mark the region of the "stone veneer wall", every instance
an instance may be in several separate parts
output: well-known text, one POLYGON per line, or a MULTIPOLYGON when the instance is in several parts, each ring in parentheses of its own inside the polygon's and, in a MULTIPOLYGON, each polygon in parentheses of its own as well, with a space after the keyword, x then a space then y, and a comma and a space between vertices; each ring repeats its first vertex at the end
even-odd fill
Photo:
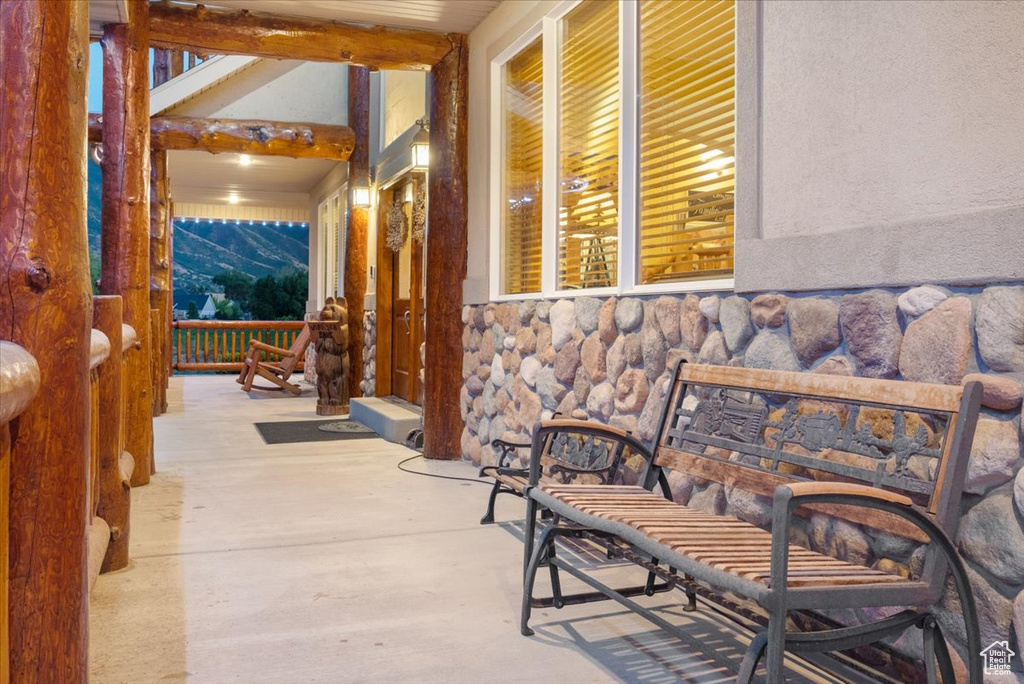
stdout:
MULTIPOLYGON (((466 425, 461 439, 463 458, 476 464, 494 463, 493 438, 526 440, 534 423, 557 411, 576 418, 596 420, 630 430, 646 441, 652 440, 674 362, 681 357, 691 362, 955 384, 976 378, 984 383, 983 407, 969 465, 959 546, 968 562, 979 607, 984 644, 1016 635, 1019 653, 1024 653, 1024 484, 1020 407, 1024 390, 1024 286, 993 286, 982 289, 954 290, 927 285, 900 292, 881 290, 794 296, 764 294, 748 299, 740 296, 582 297, 554 300, 464 306, 462 415, 466 425)), ((911 544, 883 535, 872 536, 848 523, 814 519, 805 542, 812 548, 895 571, 910 569, 921 560, 911 544)), ((742 500, 717 484, 698 484, 676 472, 670 479, 675 500, 764 524, 767 504, 742 500)), ((944 631, 963 647, 963 627, 950 594, 942 620, 944 631)), ((920 653, 920 636, 909 633, 900 645, 911 653, 920 653)), ((858 622, 870 617, 862 610, 838 618, 858 622)))
POLYGON ((360 388, 364 397, 375 397, 376 349, 376 312, 372 310, 366 310, 363 317, 363 331, 364 339, 362 367, 363 374, 360 383, 360 388))

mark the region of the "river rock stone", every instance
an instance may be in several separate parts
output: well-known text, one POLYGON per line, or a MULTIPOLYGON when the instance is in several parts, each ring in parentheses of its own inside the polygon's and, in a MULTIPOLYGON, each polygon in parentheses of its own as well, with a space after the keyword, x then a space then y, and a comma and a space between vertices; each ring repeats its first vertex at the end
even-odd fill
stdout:
POLYGON ((517 351, 504 351, 502 354, 502 365, 507 375, 510 374, 514 375, 518 373, 521 365, 522 357, 517 351))
POLYGON ((507 390, 502 389, 495 392, 494 401, 495 412, 501 412, 503 413, 510 402, 510 396, 507 390))
POLYGON ((978 418, 964 486, 965 491, 976 494, 981 494, 1010 480, 1015 475, 1021 464, 1018 432, 1013 422, 996 420, 988 418, 978 418))
POLYGON ((972 373, 964 376, 962 382, 965 384, 972 381, 980 381, 983 386, 982 405, 994 409, 1004 411, 1011 410, 1021 405, 1024 394, 1024 385, 1013 377, 979 373, 972 373))
POLYGON ((537 341, 537 355, 540 361, 546 365, 553 363, 555 357, 556 351, 552 344, 552 329, 550 324, 544 323, 538 324, 537 341))
POLYGON ((467 379, 470 375, 474 375, 479 365, 479 355, 474 352, 465 352, 463 358, 463 378, 467 379))
POLYGON ((484 307, 478 307, 473 308, 472 319, 474 327, 481 332, 489 326, 486 321, 484 307))
POLYGON ((653 438, 657 429, 657 424, 660 419, 670 381, 667 375, 660 378, 654 382, 638 421, 637 436, 642 440, 650 442, 653 438))
POLYGON ((698 363, 713 365, 727 365, 729 358, 729 354, 723 334, 716 329, 711 331, 708 335, 698 354, 697 359, 698 363))
POLYGON ((606 382, 599 384, 592 388, 590 393, 586 402, 586 408, 590 417, 606 422, 610 417, 614 410, 614 400, 615 390, 610 383, 606 382))
MULTIPOLYGON (((524 387, 520 391, 517 398, 519 407, 518 416, 523 426, 531 429, 536 422, 540 420, 543 408, 541 399, 537 394, 524 387)), ((512 407, 511 403, 508 407, 512 407)))
POLYGON ((520 321, 518 305, 513 303, 504 303, 496 306, 494 310, 494 314, 495 322, 502 326, 506 332, 513 333, 518 329, 520 321))
POLYGON ((716 515, 721 515, 725 513, 726 501, 724 486, 715 482, 701 489, 695 487, 687 505, 690 508, 716 515))
MULTIPOLYGON (((493 417, 498 411, 496 400, 497 392, 493 384, 485 385, 484 390, 480 398, 481 402, 482 413, 488 417, 493 417)), ((504 389, 500 391, 504 394, 504 389)))
POLYGON ((606 346, 610 346, 618 336, 618 329, 615 321, 615 317, 617 298, 611 297, 602 304, 599 314, 598 333, 601 340, 606 346))
POLYGON ((759 368, 771 370, 794 371, 800 370, 800 365, 790 346, 788 339, 780 334, 764 330, 756 336, 747 348, 744 359, 745 366, 749 368, 759 368))
POLYGON ((643 348, 640 335, 635 332, 625 336, 624 345, 624 351, 627 364, 634 366, 640 366, 643 362, 643 348))
POLYGON ((809 367, 824 354, 838 347, 840 342, 839 323, 839 307, 831 300, 819 298, 791 299, 787 308, 791 341, 797 357, 805 367, 809 367))
POLYGON ((465 386, 471 396, 478 396, 483 393, 484 385, 484 381, 477 375, 472 375, 466 381, 465 386))
POLYGON ((628 333, 638 328, 643 321, 644 313, 643 302, 635 298, 624 298, 619 300, 615 306, 614 313, 614 317, 617 328, 621 333, 628 333))
POLYGON ((491 365, 491 382, 496 386, 501 386, 505 380, 505 374, 502 356, 495 352, 491 365))
POLYGON ((577 325, 585 334, 589 334, 597 330, 599 322, 599 313, 603 302, 595 297, 584 297, 575 298, 575 313, 577 325))
POLYGON ((495 322, 495 312, 496 305, 492 304, 487 304, 484 308, 484 321, 486 326, 489 327, 493 326, 495 322))
POLYGON ((607 376, 607 368, 606 361, 607 353, 604 345, 601 341, 597 332, 592 332, 584 341, 581 347, 580 353, 582 366, 586 371, 591 381, 596 383, 604 381, 607 376))
POLYGON ((491 373, 491 368, 490 364, 481 364, 477 369, 476 374, 480 379, 486 382, 490 379, 491 373))
POLYGON ((550 317, 552 336, 552 344, 556 352, 561 350, 564 345, 572 339, 575 323, 575 304, 573 300, 566 299, 557 301, 550 309, 550 317))
POLYGON ((514 349, 516 344, 516 340, 514 336, 510 335, 505 335, 502 340, 504 349, 510 351, 514 349))
POLYGON ((979 353, 987 366, 993 371, 1024 371, 1024 286, 1000 286, 986 288, 977 299, 975 324, 978 340, 979 353))
POLYGON ((468 323, 470 319, 472 308, 468 305, 463 305, 461 313, 461 320, 464 325, 468 323))
POLYGON ((536 387, 537 377, 543 365, 535 356, 530 356, 523 359, 520 369, 520 375, 524 382, 530 387, 536 387))
POLYGON ((556 355, 554 363, 554 373, 559 382, 568 385, 572 384, 575 378, 576 372, 580 365, 580 356, 578 348, 575 344, 570 343, 563 346, 556 355))
POLYGON ((655 324, 644 326, 640 335, 642 350, 642 359, 645 373, 651 382, 663 373, 666 367, 666 341, 659 328, 655 324))
POLYGON ((574 380, 572 390, 576 398, 579 403, 585 403, 593 383, 589 374, 583 366, 577 370, 574 380))
POLYGON ((627 366, 624 337, 618 337, 607 351, 606 360, 607 379, 614 384, 627 366))
POLYGON ((709 327, 708 319, 700 313, 700 299, 694 295, 687 295, 680 305, 680 321, 681 341, 687 348, 695 353, 699 351, 705 341, 709 327))
POLYGON ((668 471, 667 479, 672 496, 672 500, 676 503, 682 505, 687 505, 690 499, 694 486, 693 479, 684 472, 676 470, 668 471))
POLYGON ((522 325, 529 325, 536 311, 537 300, 524 300, 518 304, 518 308, 520 323, 522 325))
POLYGON ((812 372, 825 375, 844 376, 854 376, 853 364, 844 356, 838 355, 827 358, 816 368, 812 372))
POLYGON ((1024 535, 1014 510, 1012 487, 1006 486, 989 494, 961 519, 958 541, 960 549, 966 557, 1001 581, 1011 585, 1024 584, 1024 535))
POLYGON ((479 351, 481 360, 490 359, 494 354, 496 350, 493 330, 488 329, 482 333, 479 351))
POLYGON ((670 346, 674 346, 680 343, 681 338, 680 331, 680 300, 674 297, 662 296, 653 302, 644 317, 650 320, 652 312, 654 321, 660 329, 663 336, 670 346))
POLYGON ((933 286, 927 285, 913 288, 898 296, 897 302, 899 309, 909 318, 917 317, 931 310, 948 297, 947 293, 933 286))
POLYGON ((517 332, 515 338, 515 343, 516 347, 522 354, 526 355, 534 353, 537 347, 537 336, 531 327, 522 327, 517 332))
POLYGON ((758 495, 737 487, 725 487, 725 495, 727 503, 724 513, 758 526, 768 526, 772 521, 772 501, 769 497, 758 495))
POLYGON ((959 384, 966 372, 972 349, 972 337, 970 328, 971 312, 971 301, 965 297, 955 297, 941 302, 931 310, 909 324, 904 335, 899 358, 899 369, 905 380, 943 384, 959 384))
POLYGON ((579 407, 579 401, 576 396, 574 391, 569 391, 562 399, 555 411, 562 417, 569 417, 579 407))
POLYGON ((754 330, 750 320, 750 305, 747 300, 737 296, 732 296, 721 301, 719 315, 722 330, 728 350, 734 354, 743 349, 754 335, 754 330))
POLYGON ((468 349, 472 351, 478 351, 482 340, 482 335, 480 331, 473 327, 470 334, 469 339, 468 349))
POLYGON ((481 419, 479 423, 477 434, 478 441, 482 444, 487 444, 489 441, 490 432, 489 434, 491 419, 484 417, 486 418, 481 419))
POLYGON ((668 349, 666 355, 665 367, 666 371, 671 371, 681 359, 688 363, 692 363, 696 361, 696 356, 687 349, 668 349))
POLYGON ((701 313, 710 323, 715 324, 719 323, 719 314, 721 299, 717 296, 710 296, 699 299, 699 309, 701 313))
POLYGON ((559 403, 568 391, 566 387, 559 382, 552 367, 546 367, 541 369, 537 376, 536 389, 544 408, 552 411, 556 409, 559 403))
POLYGON ((552 306, 552 302, 546 300, 537 301, 535 308, 535 314, 541 321, 549 321, 550 310, 552 306))
POLYGON ((621 413, 637 413, 642 410, 649 396, 648 380, 643 370, 637 369, 628 369, 621 374, 615 387, 615 409, 621 413))
POLYGON ((757 296, 752 300, 750 312, 754 324, 759 328, 777 328, 782 326, 785 321, 789 298, 781 294, 770 293, 757 296))
MULTIPOLYGON (((975 599, 983 646, 1009 638, 1012 615, 1012 602, 978 572, 967 563, 966 570, 975 599)), ((951 576, 947 576, 945 593, 935 614, 942 631, 948 637, 962 643, 966 641, 960 601, 951 576)))
POLYGON ((876 378, 891 378, 897 374, 902 335, 896 313, 896 297, 880 289, 858 294, 844 295, 840 303, 840 321, 849 349, 859 373, 864 376, 876 378))
MULTIPOLYGON (((615 414, 609 420, 609 425, 616 428, 623 430, 632 434, 636 433, 637 425, 637 417, 634 415, 619 415, 615 414)), ((641 456, 641 466, 644 462, 641 456)), ((630 460, 635 462, 632 456, 630 460)))

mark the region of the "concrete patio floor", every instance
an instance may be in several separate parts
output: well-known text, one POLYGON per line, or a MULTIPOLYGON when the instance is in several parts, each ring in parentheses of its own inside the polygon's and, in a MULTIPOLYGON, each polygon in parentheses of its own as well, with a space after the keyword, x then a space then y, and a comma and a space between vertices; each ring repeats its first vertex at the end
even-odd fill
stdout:
MULTIPOLYGON (((674 622, 692 626, 692 642, 680 642, 611 602, 534 612, 535 638, 520 637, 517 621, 521 596, 521 502, 508 497, 498 505, 499 525, 479 526, 488 489, 478 484, 415 476, 395 467, 415 452, 376 438, 267 446, 253 427, 254 422, 314 419, 315 395, 310 388, 300 398, 244 395, 229 376, 179 376, 172 379, 170 412, 156 420, 157 473, 148 486, 133 490, 130 568, 98 578, 91 599, 91 671, 94 684, 197 683, 290 684, 304 682, 730 682, 749 637, 734 630, 712 611, 683 614, 680 594, 663 594, 641 601, 674 622)), ((475 470, 466 464, 416 460, 406 466, 431 473, 475 478, 475 470)), ((631 569, 610 571, 634 583, 644 575, 631 569)), ((792 670, 793 681, 806 680, 807 668, 792 670)))

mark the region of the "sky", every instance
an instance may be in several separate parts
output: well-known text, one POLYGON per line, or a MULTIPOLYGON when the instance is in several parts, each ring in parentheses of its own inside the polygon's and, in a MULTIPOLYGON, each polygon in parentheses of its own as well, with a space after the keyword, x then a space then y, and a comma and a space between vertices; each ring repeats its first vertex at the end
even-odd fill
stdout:
MULTIPOLYGON (((101 113, 102 109, 102 50, 100 42, 91 42, 89 54, 89 76, 88 91, 87 95, 88 99, 88 112, 93 113, 101 113)), ((150 49, 150 66, 152 63, 153 51, 150 49)), ((150 83, 152 87, 152 69, 150 69, 150 83)))

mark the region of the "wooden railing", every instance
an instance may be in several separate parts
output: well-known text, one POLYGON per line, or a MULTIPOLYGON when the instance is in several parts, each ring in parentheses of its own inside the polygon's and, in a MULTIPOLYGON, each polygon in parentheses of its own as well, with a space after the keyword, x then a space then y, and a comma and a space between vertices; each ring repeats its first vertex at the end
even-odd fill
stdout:
MULTIPOLYGON (((250 340, 256 340, 281 348, 289 348, 304 326, 304 321, 223 321, 185 320, 172 323, 172 348, 173 370, 181 372, 189 371, 200 372, 238 372, 242 369, 250 340)), ((298 370, 303 369, 303 363, 300 359, 298 370)), ((270 361, 281 360, 272 355, 270 361)))
POLYGON ((23 348, 11 342, 0 341, 0 682, 9 682, 9 629, 8 625, 9 567, 8 549, 11 441, 10 425, 27 407, 37 394, 40 384, 40 370, 33 356, 23 348))

